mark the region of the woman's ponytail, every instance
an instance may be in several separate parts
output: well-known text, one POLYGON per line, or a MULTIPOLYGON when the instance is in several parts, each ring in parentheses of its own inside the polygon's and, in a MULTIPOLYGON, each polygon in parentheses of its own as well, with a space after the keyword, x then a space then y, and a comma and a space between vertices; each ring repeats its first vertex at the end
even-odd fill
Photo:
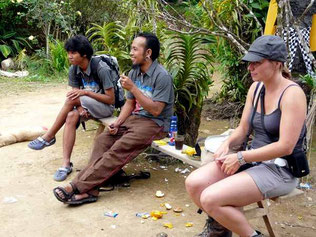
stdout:
POLYGON ((281 66, 281 72, 283 77, 290 80, 292 79, 292 76, 288 68, 283 64, 281 66))

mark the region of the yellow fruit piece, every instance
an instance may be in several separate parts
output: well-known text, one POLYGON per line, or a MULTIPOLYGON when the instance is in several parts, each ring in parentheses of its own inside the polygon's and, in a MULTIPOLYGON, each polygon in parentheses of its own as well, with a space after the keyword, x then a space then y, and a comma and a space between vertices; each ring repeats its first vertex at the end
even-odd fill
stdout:
POLYGON ((182 153, 189 155, 190 156, 192 156, 197 153, 196 152, 195 148, 191 147, 187 147, 186 149, 182 150, 182 153))
POLYGON ((157 218, 158 219, 162 218, 162 217, 164 213, 160 211, 154 210, 156 211, 152 211, 150 214, 153 218, 157 218))
POLYGON ((173 224, 171 223, 164 223, 163 226, 167 228, 172 229, 173 228, 173 224))
POLYGON ((184 225, 187 227, 192 227, 193 225, 193 223, 192 222, 188 222, 184 225))
POLYGON ((163 140, 155 140, 154 143, 159 146, 167 145, 167 142, 163 140))

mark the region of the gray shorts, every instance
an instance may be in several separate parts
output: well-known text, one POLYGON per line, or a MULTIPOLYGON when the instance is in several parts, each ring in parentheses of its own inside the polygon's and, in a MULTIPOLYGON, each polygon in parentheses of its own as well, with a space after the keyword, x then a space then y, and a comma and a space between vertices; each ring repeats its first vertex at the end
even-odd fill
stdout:
POLYGON ((289 193, 296 187, 298 183, 298 179, 291 174, 287 168, 278 166, 272 161, 266 161, 268 162, 263 162, 253 167, 249 168, 245 170, 253 179, 265 199, 285 195, 289 193))
POLYGON ((88 96, 80 96, 80 100, 81 106, 87 110, 93 118, 94 118, 98 119, 107 117, 112 116, 114 110, 114 106, 112 105, 105 104, 94 99, 88 96))

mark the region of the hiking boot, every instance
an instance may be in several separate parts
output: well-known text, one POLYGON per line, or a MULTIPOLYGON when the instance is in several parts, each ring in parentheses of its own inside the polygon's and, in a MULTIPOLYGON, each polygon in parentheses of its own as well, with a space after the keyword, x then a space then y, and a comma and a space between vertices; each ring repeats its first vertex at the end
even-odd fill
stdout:
POLYGON ((220 224, 212 218, 210 217, 209 216, 207 220, 206 218, 206 224, 205 224, 203 232, 195 236, 196 237, 232 237, 232 232, 220 224))
POLYGON ((264 237, 264 235, 262 233, 257 230, 256 229, 257 235, 253 236, 254 237, 264 237))

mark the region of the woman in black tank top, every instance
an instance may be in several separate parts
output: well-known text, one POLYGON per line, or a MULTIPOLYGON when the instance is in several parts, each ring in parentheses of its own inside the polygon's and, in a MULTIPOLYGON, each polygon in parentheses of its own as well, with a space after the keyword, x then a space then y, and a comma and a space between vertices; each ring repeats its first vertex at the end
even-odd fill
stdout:
POLYGON ((262 236, 260 232, 254 230, 250 225, 242 212, 238 208, 264 199, 287 194, 295 188, 297 180, 288 170, 281 157, 291 154, 294 149, 299 149, 302 145, 301 141, 304 134, 304 125, 306 114, 306 98, 302 89, 289 79, 290 74, 285 71, 284 64, 287 58, 287 53, 284 41, 279 36, 261 36, 253 42, 243 60, 249 62, 248 69, 254 82, 248 92, 247 98, 240 123, 233 133, 220 147, 214 155, 215 161, 208 164, 192 172, 186 180, 186 187, 187 191, 196 205, 209 215, 206 227, 201 236, 231 236, 232 231, 240 236, 262 236), (249 131, 253 132, 254 138, 250 150, 230 154, 230 149, 243 143, 249 131), (264 96, 260 96, 260 91, 264 91, 264 96), (265 134, 267 130, 270 135, 265 134))

